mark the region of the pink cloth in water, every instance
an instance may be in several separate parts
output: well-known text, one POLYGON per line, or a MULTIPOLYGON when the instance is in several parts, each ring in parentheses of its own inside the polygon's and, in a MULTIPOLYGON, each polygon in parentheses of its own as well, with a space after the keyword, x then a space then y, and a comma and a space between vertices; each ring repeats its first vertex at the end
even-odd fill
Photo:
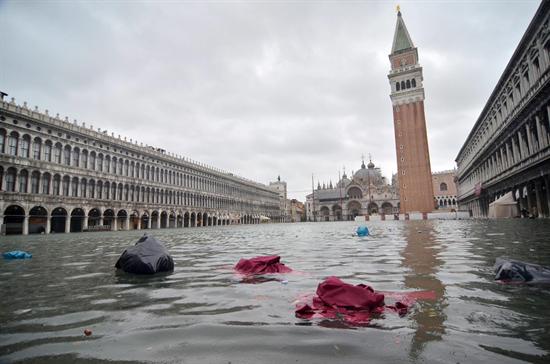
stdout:
POLYGON ((260 256, 249 259, 240 259, 240 260, 235 267, 235 270, 242 274, 257 274, 280 273, 287 273, 293 270, 282 263, 280 263, 280 256, 260 256))
POLYGON ((364 324, 369 322, 373 314, 378 314, 383 313, 387 308, 402 315, 407 313, 408 309, 408 305, 398 301, 393 305, 385 305, 384 300, 384 295, 380 293, 376 293, 371 287, 361 284, 355 286, 344 282, 338 278, 331 276, 319 284, 316 293, 311 302, 309 303, 300 302, 297 306, 295 312, 297 317, 306 319, 317 318, 326 318, 330 319, 341 318, 345 321, 352 324, 364 324))

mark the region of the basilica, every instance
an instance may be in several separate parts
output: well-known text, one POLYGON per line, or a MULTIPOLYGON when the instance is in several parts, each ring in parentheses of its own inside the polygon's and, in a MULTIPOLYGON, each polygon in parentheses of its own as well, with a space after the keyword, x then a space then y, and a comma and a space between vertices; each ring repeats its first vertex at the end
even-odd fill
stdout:
POLYGON ((367 166, 363 161, 359 170, 352 174, 351 179, 344 173, 335 186, 318 184, 317 188, 306 197, 306 207, 308 219, 315 221, 331 221, 352 220, 359 215, 382 214, 398 214, 400 205, 398 188, 398 184, 394 175, 391 185, 381 173, 380 168, 376 167, 370 160, 367 166))

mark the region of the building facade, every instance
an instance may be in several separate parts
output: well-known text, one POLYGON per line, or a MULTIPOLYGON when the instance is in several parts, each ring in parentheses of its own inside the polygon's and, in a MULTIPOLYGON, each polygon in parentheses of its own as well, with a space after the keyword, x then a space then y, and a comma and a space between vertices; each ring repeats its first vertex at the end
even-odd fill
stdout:
POLYGON ((366 167, 364 161, 359 169, 349 180, 345 173, 335 186, 318 185, 317 189, 306 197, 306 213, 308 221, 331 221, 352 220, 357 216, 376 214, 394 214, 399 213, 399 193, 395 185, 388 184, 378 168, 370 161, 366 167))
POLYGON ((282 222, 290 222, 289 210, 289 206, 287 196, 287 183, 281 179, 279 175, 277 181, 268 183, 270 188, 278 193, 280 206, 281 215, 278 219, 282 222))
POLYGON ((86 126, 49 116, 47 111, 30 110, 26 104, 17 105, 13 98, 11 102, 0 100, 0 211, 1 233, 27 233, 74 232, 90 230, 118 230, 210 226, 217 225, 259 223, 261 215, 269 218, 277 222, 281 214, 278 194, 266 186, 152 147, 86 126))
POLYGON ((535 216, 550 216, 550 50, 550 1, 543 0, 475 124, 462 147, 457 157, 458 198, 461 208, 470 210, 473 216, 487 216, 490 203, 508 192, 512 192, 519 208, 535 216))
POLYGON ((432 180, 434 197, 437 208, 440 211, 450 211, 458 209, 457 197, 456 174, 456 170, 449 170, 445 171, 435 172, 432 175, 432 180))
POLYGON ((422 67, 418 64, 418 50, 414 46, 404 22, 400 11, 398 11, 397 20, 391 54, 389 56, 391 68, 388 76, 391 88, 390 97, 392 101, 400 196, 400 213, 417 212, 431 212, 434 208, 432 178, 424 109, 424 96, 422 67))

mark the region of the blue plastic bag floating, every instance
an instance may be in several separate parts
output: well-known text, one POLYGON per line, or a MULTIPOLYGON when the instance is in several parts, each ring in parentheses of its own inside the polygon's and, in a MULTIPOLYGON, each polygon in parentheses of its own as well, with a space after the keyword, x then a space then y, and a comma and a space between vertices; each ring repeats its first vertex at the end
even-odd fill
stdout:
POLYGON ((32 258, 32 254, 28 253, 24 251, 9 251, 11 252, 7 252, 3 253, 4 260, 5 259, 9 259, 7 260, 16 259, 28 259, 32 258))
POLYGON ((361 237, 362 236, 367 236, 369 235, 369 231, 367 227, 365 226, 359 226, 356 231, 357 235, 361 237))

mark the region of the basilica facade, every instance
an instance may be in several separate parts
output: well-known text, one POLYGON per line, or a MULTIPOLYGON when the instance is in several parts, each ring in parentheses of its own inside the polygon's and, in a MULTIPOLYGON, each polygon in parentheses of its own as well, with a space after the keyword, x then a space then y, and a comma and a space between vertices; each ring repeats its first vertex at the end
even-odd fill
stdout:
POLYGON ((380 170, 370 161, 367 166, 363 161, 360 169, 351 175, 351 180, 345 173, 335 186, 318 184, 317 188, 306 197, 306 213, 309 221, 333 221, 352 220, 357 216, 376 214, 399 214, 400 199, 395 177, 390 185, 382 175, 380 170))

